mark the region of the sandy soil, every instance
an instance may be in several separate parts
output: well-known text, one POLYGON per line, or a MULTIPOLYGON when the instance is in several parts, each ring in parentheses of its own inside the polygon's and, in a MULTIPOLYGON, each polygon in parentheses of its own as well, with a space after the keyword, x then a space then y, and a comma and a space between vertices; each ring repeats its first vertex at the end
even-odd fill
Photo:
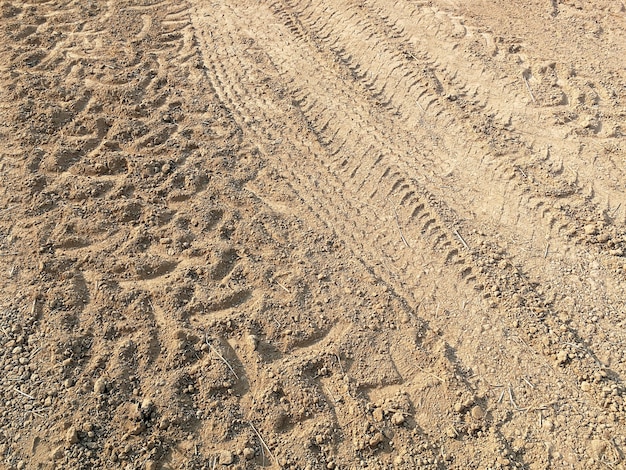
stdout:
POLYGON ((0 469, 313 469, 624 468, 626 445, 626 141, 626 11, 621 1, 597 0, 295 0, 3 1, 0 11, 0 469))

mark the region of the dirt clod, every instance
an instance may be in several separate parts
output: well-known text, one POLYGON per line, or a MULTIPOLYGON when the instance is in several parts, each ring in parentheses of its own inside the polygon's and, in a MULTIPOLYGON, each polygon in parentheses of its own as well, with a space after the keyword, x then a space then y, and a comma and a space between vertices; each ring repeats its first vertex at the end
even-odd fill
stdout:
POLYGON ((402 425, 405 421, 405 418, 403 414, 399 412, 395 412, 391 417, 391 421, 394 425, 398 426, 402 425))
POLYGON ((65 438, 66 442, 70 445, 72 445, 78 442, 79 438, 77 430, 74 426, 72 426, 67 430, 65 438))
POLYGON ((229 451, 225 450, 219 454, 219 459, 218 461, 220 465, 228 466, 234 463, 235 458, 233 453, 229 451))
POLYGON ((369 446, 371 447, 375 447, 377 446, 384 441, 384 437, 382 433, 378 432, 376 432, 369 440, 369 446))
POLYGON ((107 390, 107 383, 105 378, 101 377, 95 381, 94 386, 94 392, 97 394, 104 394, 107 390))

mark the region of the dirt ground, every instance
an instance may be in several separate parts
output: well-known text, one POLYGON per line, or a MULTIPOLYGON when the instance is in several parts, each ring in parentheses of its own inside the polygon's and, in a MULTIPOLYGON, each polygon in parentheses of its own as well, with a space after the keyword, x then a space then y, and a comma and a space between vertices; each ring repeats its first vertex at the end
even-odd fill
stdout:
POLYGON ((615 0, 141 0, 0 2, 0 468, 5 469, 499 469, 626 469, 626 67, 626 7, 615 0))

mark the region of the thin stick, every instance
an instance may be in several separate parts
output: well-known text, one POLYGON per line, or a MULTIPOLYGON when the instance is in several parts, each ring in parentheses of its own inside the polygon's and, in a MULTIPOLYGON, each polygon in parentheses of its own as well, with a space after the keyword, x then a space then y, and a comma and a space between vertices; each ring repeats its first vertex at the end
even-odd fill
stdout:
POLYGON ((520 410, 518 406, 515 402, 513 398, 511 387, 510 384, 508 388, 508 393, 510 400, 511 404, 513 405, 516 410, 520 410))
POLYGON ((10 211, 18 207, 17 203, 16 205, 5 208, 0 210, 0 213, 2 213, 10 211))
POLYGON ((343 369, 339 355, 335 353, 336 354, 334 354, 338 361, 338 363, 342 373, 342 375, 345 374, 344 369, 343 369))
POLYGON ((619 203, 616 208, 612 210, 611 215, 611 217, 614 217, 616 213, 619 209, 621 207, 621 203, 619 203))
POLYGON ((290 293, 290 292, 287 287, 286 287, 275 279, 274 280, 275 283, 288 293, 290 293))
POLYGON ((407 247, 410 248, 410 247, 402 232, 399 222, 398 215, 396 208, 394 206, 393 211, 394 209, 395 221, 402 240, 407 247))
POLYGON ((465 248, 466 250, 470 251, 470 249, 467 243, 466 242, 457 230, 455 229, 453 232, 458 238, 461 242, 465 248))
POLYGON ((439 381, 443 383, 445 382, 444 380, 433 373, 428 371, 421 367, 422 366, 417 365, 418 369, 419 369, 423 372, 439 380, 439 381))
POLYGON ((265 442, 260 434, 252 423, 253 422, 248 422, 248 423, 257 436, 261 443, 266 449, 268 453, 272 460, 276 461, 270 449, 265 442))
POLYGON ((522 73, 522 77, 528 91, 533 102, 534 103, 536 103, 536 101, 531 89, 527 80, 525 76, 522 73))
POLYGON ((533 389, 535 388, 535 386, 525 378, 522 379, 533 389))
POLYGON ((385 411, 389 413, 389 412, 394 413, 399 413, 403 415, 404 416, 408 416, 413 417, 414 415, 408 412, 394 408, 385 408, 385 411))
POLYGON ((335 404, 340 402, 340 400, 336 398, 335 397, 335 396, 330 389, 330 388, 324 385, 323 384, 323 389, 327 391, 327 392, 330 396, 335 404))
POLYGON ((549 251, 549 246, 550 248, 549 242, 546 246, 544 254, 544 258, 547 258, 549 251))
POLYGON ((240 379, 232 367, 226 359, 221 355, 217 349, 212 346, 209 342, 205 337, 205 342, 210 348, 224 363, 229 369, 236 378, 238 380, 240 379))
POLYGON ((497 402, 497 403, 501 403, 505 393, 505 391, 503 390, 497 402))
POLYGON ((36 400, 35 399, 34 397, 19 390, 18 388, 14 387, 14 390, 20 394, 32 400, 36 400))

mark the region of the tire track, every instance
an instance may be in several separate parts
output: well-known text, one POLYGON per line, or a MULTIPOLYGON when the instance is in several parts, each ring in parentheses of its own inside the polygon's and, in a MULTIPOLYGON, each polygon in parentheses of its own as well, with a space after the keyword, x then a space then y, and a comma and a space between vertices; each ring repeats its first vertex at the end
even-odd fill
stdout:
MULTIPOLYGON (((374 43, 370 48, 362 46, 369 41, 373 43, 371 32, 364 33, 363 20, 351 10, 347 10, 344 18, 329 6, 315 6, 307 17, 305 12, 298 12, 301 16, 305 17, 311 28, 316 30, 316 37, 321 38, 320 41, 328 43, 331 50, 335 51, 340 50, 339 59, 343 57, 349 57, 352 62, 351 71, 364 70, 364 75, 373 74, 372 70, 378 66, 379 71, 384 64, 390 64, 391 72, 397 69, 393 61, 395 57, 392 53, 378 62, 376 60, 383 55, 374 43), (361 34, 361 41, 356 42, 358 47, 350 49, 350 45, 354 43, 353 38, 361 34), (353 59, 362 52, 374 51, 369 55, 363 55, 360 61, 353 59), (328 15, 329 23, 324 23, 323 15, 328 15), (368 72, 362 64, 370 64, 371 68, 368 72)), ((513 215, 514 227, 510 231, 511 236, 514 240, 519 234, 525 225, 534 229, 539 222, 547 225, 546 230, 548 234, 554 226, 559 233, 566 231, 565 235, 570 236, 573 229, 567 219, 571 219, 571 215, 566 219, 558 212, 549 208, 554 205, 549 199, 530 196, 525 196, 530 188, 521 181, 526 177, 523 171, 520 172, 523 177, 516 176, 516 172, 511 173, 510 170, 516 167, 512 166, 508 168, 500 169, 500 176, 496 170, 494 179, 507 180, 518 180, 522 182, 511 190, 505 188, 500 199, 504 201, 508 199, 525 201, 520 205, 509 209, 513 215), (528 214, 539 214, 539 218, 531 218, 531 223, 528 223, 528 214)), ((455 117, 451 117, 446 121, 442 121, 438 127, 449 129, 455 117)), ((322 129, 328 128, 328 122, 332 122, 336 116, 327 121, 314 117, 310 120, 314 121, 323 122, 322 129)), ((510 247, 509 251, 513 258, 522 259, 521 252, 510 247)), ((387 83, 386 82, 378 92, 376 87, 370 86, 363 87, 379 94, 383 92, 387 83)), ((435 111, 435 120, 450 113, 435 111)), ((379 36, 380 41, 387 37, 395 37, 387 32, 379 36)), ((502 232, 502 217, 498 222, 498 231, 502 232)), ((461 209, 461 213, 469 213, 469 209, 461 209)), ((389 103, 393 101, 393 96, 384 102, 389 103)), ((465 182, 469 180, 469 176, 460 179, 465 182)), ((578 241, 587 242, 584 237, 580 237, 578 241)), ((307 76, 319 76, 319 73, 312 73, 307 76)), ((334 135, 332 138, 326 137, 330 142, 334 141, 334 135)), ((450 200, 451 196, 447 193, 445 199, 450 200)), ((463 133, 462 129, 451 134, 463 133)), ((395 93, 398 89, 397 84, 393 88, 395 93)), ((436 96, 431 93, 432 99, 437 100, 436 96)), ((458 207, 456 200, 452 207, 458 207)), ((592 347, 602 347, 598 343, 592 347)), ((571 329, 570 334, 574 334, 575 330, 571 329)), ((446 50, 442 46, 437 50, 446 50)), ((319 93, 310 93, 318 97, 319 93)), ((359 123, 359 128, 363 128, 363 124, 359 123)), ((548 276, 544 282, 549 282, 548 276)), ((368 129, 368 136, 372 134, 368 129)), ((506 204, 502 206, 506 211, 506 204)), ((339 101, 333 98, 333 102, 339 101)), ((309 111, 305 109, 305 114, 309 111)), ((532 235, 536 235, 533 230, 532 235)))
MULTIPOLYGON (((323 22, 318 10, 307 11, 305 7, 293 7, 296 16, 306 18, 307 24, 338 58, 357 76, 363 87, 372 98, 386 104, 392 114, 399 115, 405 133, 419 141, 423 152, 433 156, 428 162, 432 175, 445 175, 465 184, 456 186, 457 192, 463 196, 456 199, 452 204, 462 207, 465 213, 472 213, 466 202, 481 199, 504 209, 484 221, 497 224, 500 229, 509 228, 511 234, 526 233, 526 239, 543 238, 554 230, 565 231, 570 225, 565 219, 557 225, 545 209, 539 215, 535 209, 539 204, 548 207, 547 201, 533 196, 527 197, 528 187, 519 187, 514 166, 506 164, 477 138, 470 138, 474 132, 458 118, 458 114, 445 105, 445 95, 440 77, 444 75, 428 51, 415 50, 407 39, 394 39, 401 34, 389 26, 384 30, 357 7, 348 10, 342 19, 342 13, 325 6, 323 12, 333 11, 329 16, 332 21, 323 22), (534 221, 530 224, 520 222, 520 213, 534 221), (524 201, 523 205, 510 207, 509 201, 524 201), (468 152, 462 156, 457 153, 460 147, 468 152), (489 192, 485 193, 485 178, 489 185, 489 192)), ((430 186, 454 186, 450 180, 441 179, 430 186)), ((394 120, 393 129, 398 129, 398 120, 394 120)), ((387 124, 382 122, 377 125, 382 128, 387 124)))
MULTIPOLYGON (((420 298, 410 293, 420 270, 434 262, 438 269, 450 270, 445 259, 464 267, 454 269, 472 281, 476 276, 471 266, 501 249, 495 246, 476 252, 472 261, 459 252, 460 244, 454 235, 459 220, 445 208, 441 199, 429 195, 415 178, 419 173, 409 170, 400 155, 409 148, 378 128, 375 115, 323 53, 306 42, 307 34, 299 33, 301 41, 287 50, 272 41, 272 34, 288 38, 289 32, 277 34, 271 16, 257 9, 253 15, 243 7, 223 5, 219 12, 214 13, 213 22, 221 21, 220 38, 209 22, 195 18, 197 30, 202 32, 203 52, 218 93, 226 103, 236 108, 243 126, 255 134, 264 153, 276 156, 284 170, 288 172, 295 190, 337 233, 350 234, 351 251, 359 254, 378 276, 395 287, 415 306, 420 298), (362 171, 350 169, 348 178, 341 170, 343 161, 359 160, 371 153, 375 155, 370 166, 362 171), (378 220, 368 213, 369 208, 383 211, 386 203, 394 207, 395 200, 397 216, 378 220), (285 88, 290 89, 297 107, 283 105, 285 88), (315 68, 316 57, 341 78, 335 79, 321 67, 315 68), (315 137, 317 142, 298 136, 306 129, 315 137), (391 262, 391 267, 380 268, 380 255, 391 262), (401 233, 388 229, 395 219, 401 233), (254 37, 241 37, 240 31, 254 32, 254 37), (243 44, 254 44, 255 52, 249 53, 243 44), (435 257, 424 255, 416 260, 415 253, 433 253, 435 257), (367 182, 370 172, 376 176, 367 182)), ((521 292, 525 301, 511 306, 529 345, 550 358, 564 354, 563 363, 574 363, 565 369, 571 384, 589 377, 596 377, 598 392, 603 383, 613 383, 618 396, 613 404, 616 409, 622 410, 623 388, 620 377, 608 376, 587 348, 575 331, 553 313, 555 306, 540 293, 533 284, 512 262, 501 257, 499 269, 480 277, 490 288, 505 293, 504 298, 521 292), (562 348, 565 344, 575 344, 574 349, 562 348), (544 334, 550 338, 546 346, 542 339, 544 334)))

